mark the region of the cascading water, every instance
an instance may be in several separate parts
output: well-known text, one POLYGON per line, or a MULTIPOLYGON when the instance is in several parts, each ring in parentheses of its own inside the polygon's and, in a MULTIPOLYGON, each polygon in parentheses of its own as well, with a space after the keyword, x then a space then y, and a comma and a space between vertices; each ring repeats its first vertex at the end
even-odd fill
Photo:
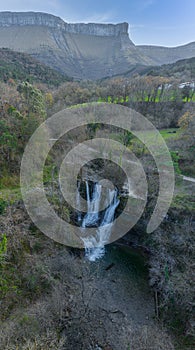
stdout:
POLYGON ((89 184, 87 180, 86 182, 86 188, 87 208, 87 213, 84 217, 83 221, 82 222, 82 226, 83 228, 92 226, 97 224, 99 217, 99 208, 101 197, 101 192, 102 186, 96 183, 94 186, 92 194, 92 198, 90 198, 90 193, 89 184))
MULTIPOLYGON (((90 182, 86 181, 86 190, 87 208, 87 212, 82 220, 80 216, 79 216, 81 224, 81 230, 84 231, 88 227, 97 226, 96 235, 84 237, 82 239, 84 244, 86 257, 91 261, 94 261, 101 258, 105 252, 105 246, 109 241, 113 224, 114 217, 116 208, 119 204, 119 200, 117 194, 117 189, 104 188, 101 184, 95 183, 92 189, 92 192, 90 196, 90 188, 89 183, 90 182), (104 207, 106 208, 100 216, 99 212, 100 204, 104 200, 104 207)), ((77 196, 77 204, 79 208, 78 197, 77 196)))

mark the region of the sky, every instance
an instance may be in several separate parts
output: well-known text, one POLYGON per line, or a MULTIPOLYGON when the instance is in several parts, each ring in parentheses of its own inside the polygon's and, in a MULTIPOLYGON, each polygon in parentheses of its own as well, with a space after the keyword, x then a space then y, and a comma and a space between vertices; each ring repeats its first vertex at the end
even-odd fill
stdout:
POLYGON ((152 45, 176 46, 195 41, 195 0, 41 0, 0 0, 0 11, 37 11, 50 13, 60 17, 65 21, 70 23, 79 22, 113 23, 128 22, 130 35, 131 40, 137 45, 143 44, 152 45))

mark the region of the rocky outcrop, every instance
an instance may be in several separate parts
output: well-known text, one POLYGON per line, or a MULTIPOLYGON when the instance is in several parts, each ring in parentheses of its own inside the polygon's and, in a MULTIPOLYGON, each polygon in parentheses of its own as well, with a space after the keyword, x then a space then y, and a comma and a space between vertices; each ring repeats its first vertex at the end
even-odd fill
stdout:
POLYGON ((36 12, 11 12, 7 11, 5 12, 1 12, 0 15, 0 26, 6 27, 14 25, 18 26, 33 25, 41 25, 51 27, 57 27, 62 28, 64 24, 63 20, 62 20, 58 17, 44 13, 36 12))
POLYGON ((128 35, 128 23, 110 24, 88 23, 89 24, 81 23, 66 23, 60 18, 53 15, 39 12, 0 12, 0 27, 19 26, 25 26, 29 25, 40 26, 45 26, 49 27, 63 30, 68 33, 89 35, 104 36, 117 36, 123 34, 128 35))
POLYGON ((125 23, 120 23, 115 25, 113 24, 106 24, 90 23, 86 24, 82 23, 77 23, 73 24, 65 23, 65 31, 70 33, 81 34, 91 35, 104 36, 116 36, 124 34, 128 35, 128 23, 124 22, 125 23))
POLYGON ((96 79, 117 74, 121 74, 128 70, 130 65, 141 63, 149 64, 148 59, 139 53, 129 37, 128 30, 128 23, 111 24, 81 23, 68 24, 58 17, 44 13, 28 12, 24 13, 16 12, 0 12, 0 47, 12 49, 13 50, 30 54, 42 62, 65 74, 78 79, 96 79))

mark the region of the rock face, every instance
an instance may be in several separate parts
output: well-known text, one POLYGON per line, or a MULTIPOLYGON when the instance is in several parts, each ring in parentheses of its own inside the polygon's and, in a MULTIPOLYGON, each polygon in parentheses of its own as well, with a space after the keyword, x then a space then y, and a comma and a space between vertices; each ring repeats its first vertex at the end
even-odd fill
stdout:
MULTIPOLYGON (((136 65, 151 65, 172 62, 177 59, 178 55, 174 56, 164 48, 159 52, 159 48, 136 47, 130 39, 128 32, 128 23, 111 24, 79 23, 70 24, 65 22, 60 18, 49 14, 37 12, 0 12, 0 48, 8 48, 13 50, 30 54, 42 62, 61 72, 78 79, 97 79, 124 73, 136 65), (167 59, 167 54, 173 60, 167 59), (160 53, 162 59, 158 58, 160 53)), ((195 46, 189 51, 188 55, 195 56, 195 46)), ((185 49, 181 51, 179 58, 185 58, 180 56, 185 53, 185 49)))
POLYGON ((141 46, 137 46, 137 48, 141 54, 145 55, 155 62, 158 65, 173 63, 179 60, 184 59, 195 57, 195 42, 193 42, 186 45, 181 46, 177 47, 171 47, 173 48, 158 46, 147 46, 145 45, 141 46))
POLYGON ((122 73, 129 69, 131 64, 143 63, 148 64, 148 59, 146 59, 137 51, 135 46, 129 38, 128 31, 128 23, 112 24, 96 24, 92 23, 86 24, 80 23, 70 24, 55 16, 43 13, 28 12, 24 13, 0 12, 0 47, 5 47, 17 51, 29 53, 44 63, 72 77, 80 79, 95 79, 122 73))
POLYGON ((113 24, 102 24, 90 23, 86 24, 82 23, 76 23, 72 24, 64 22, 61 18, 49 14, 38 12, 25 12, 27 13, 19 12, 5 12, 0 12, 0 27, 7 27, 15 25, 16 26, 24 26, 28 25, 39 26, 46 26, 52 28, 57 28, 63 30, 68 33, 79 34, 91 35, 102 36, 117 36, 123 34, 128 35, 128 23, 120 23, 115 25, 113 24))

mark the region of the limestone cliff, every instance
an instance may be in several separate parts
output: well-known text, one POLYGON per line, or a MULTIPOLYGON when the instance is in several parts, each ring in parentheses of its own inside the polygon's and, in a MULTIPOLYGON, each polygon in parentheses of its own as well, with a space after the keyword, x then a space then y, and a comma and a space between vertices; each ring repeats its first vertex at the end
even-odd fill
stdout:
POLYGON ((65 22, 58 17, 44 13, 28 12, 22 13, 18 12, 0 12, 0 47, 6 47, 17 51, 26 52, 52 67, 70 76, 81 79, 95 79, 122 73, 129 69, 129 66, 139 63, 148 63, 148 59, 146 59, 136 50, 135 46, 129 38, 128 29, 128 23, 111 24, 81 23, 70 24, 65 22))
POLYGON ((60 18, 53 15, 39 12, 11 12, 5 11, 7 12, 0 12, 0 26, 4 27, 13 26, 13 25, 18 26, 34 25, 35 26, 46 26, 52 28, 57 28, 63 30, 68 33, 79 34, 91 35, 102 36, 117 36, 123 34, 128 35, 128 23, 110 24, 88 23, 89 24, 81 23, 66 23, 60 18))
MULTIPOLYGON (((78 79, 96 79, 125 73, 137 65, 154 65, 169 62, 171 58, 174 62, 178 56, 178 52, 163 48, 159 50, 151 47, 136 47, 130 39, 128 31, 128 23, 111 24, 83 23, 66 23, 60 18, 49 14, 37 12, 0 12, 0 48, 6 48, 30 54, 42 62, 61 72, 78 79)), ((193 46, 189 51, 187 55, 191 57, 195 56, 195 50, 193 46)), ((186 54, 185 47, 184 50, 179 50, 180 53, 179 58, 184 58, 186 54)))

